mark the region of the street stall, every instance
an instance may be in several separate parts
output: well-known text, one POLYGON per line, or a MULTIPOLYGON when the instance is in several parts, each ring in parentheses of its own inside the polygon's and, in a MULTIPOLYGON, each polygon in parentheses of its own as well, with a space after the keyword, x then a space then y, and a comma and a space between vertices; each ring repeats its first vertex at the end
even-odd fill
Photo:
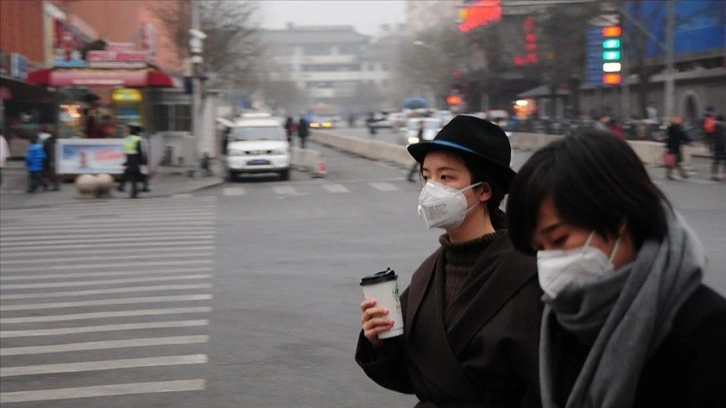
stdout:
POLYGON ((56 88, 57 102, 56 128, 58 132, 56 165, 58 174, 71 175, 90 173, 122 174, 124 159, 121 130, 126 123, 138 123, 147 128, 151 102, 146 91, 151 88, 174 88, 176 84, 173 78, 148 63, 148 51, 135 49, 135 43, 109 43, 104 50, 87 51, 85 60, 80 59, 79 53, 64 54, 53 68, 35 71, 28 74, 28 83, 56 88), (72 91, 79 89, 92 90, 96 98, 80 97, 72 91))

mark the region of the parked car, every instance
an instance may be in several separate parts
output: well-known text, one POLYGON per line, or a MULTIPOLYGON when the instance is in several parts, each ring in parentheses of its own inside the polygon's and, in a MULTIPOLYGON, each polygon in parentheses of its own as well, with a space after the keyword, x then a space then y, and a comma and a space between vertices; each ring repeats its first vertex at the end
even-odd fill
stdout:
POLYGON ((266 117, 243 117, 237 120, 229 129, 227 137, 227 154, 225 163, 228 179, 233 180, 239 175, 247 173, 279 173, 281 180, 290 180, 290 150, 285 131, 279 118, 268 116, 266 117))
POLYGON ((427 118, 411 118, 407 120, 405 128, 402 129, 403 135, 402 139, 405 145, 420 142, 418 135, 420 124, 423 120, 424 124, 423 141, 429 141, 433 139, 443 126, 443 120, 438 117, 429 117, 427 118))

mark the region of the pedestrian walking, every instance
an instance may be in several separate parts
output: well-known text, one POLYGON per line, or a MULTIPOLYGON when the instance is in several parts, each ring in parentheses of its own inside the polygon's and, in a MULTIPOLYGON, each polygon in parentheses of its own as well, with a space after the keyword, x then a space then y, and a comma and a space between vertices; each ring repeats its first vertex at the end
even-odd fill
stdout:
POLYGON ((671 120, 671 123, 667 129, 666 154, 671 156, 669 158, 667 155, 664 164, 666 168, 666 177, 670 180, 674 180, 672 173, 673 168, 677 168, 682 178, 686 179, 689 177, 682 165, 682 145, 688 143, 690 140, 686 134, 682 127, 682 118, 678 116, 674 116, 671 120))
POLYGON ((309 136, 309 124, 303 115, 301 115, 298 124, 298 128, 297 130, 300 141, 300 147, 305 150, 308 136, 309 136))
POLYGON ((45 155, 45 159, 43 165, 42 180, 44 188, 46 190, 50 184, 53 191, 60 191, 60 184, 58 176, 56 172, 56 150, 56 137, 53 127, 49 124, 45 124, 43 127, 43 132, 38 136, 42 139, 42 144, 45 155))
POLYGON ((284 127, 286 131, 287 139, 290 146, 293 146, 293 133, 295 125, 293 118, 291 116, 287 116, 284 126, 284 127))
POLYGON ((35 137, 32 141, 26 152, 25 158, 26 164, 26 168, 28 175, 28 182, 27 193, 34 193, 38 187, 42 184, 42 178, 43 164, 45 160, 45 153, 42 145, 39 141, 38 137, 35 137))
POLYGON ((541 292, 537 284, 534 257, 523 255, 513 249, 504 229, 504 216, 499 206, 515 173, 510 168, 511 150, 507 135, 494 124, 475 117, 460 115, 448 123, 432 141, 409 145, 407 149, 418 163, 425 184, 419 197, 419 216, 428 228, 442 228, 445 232, 439 239, 440 247, 429 256, 413 274, 410 285, 400 295, 403 314, 403 335, 383 340, 377 336, 395 323, 387 317, 388 311, 369 298, 361 303, 363 328, 359 336, 355 357, 357 362, 371 379, 385 388, 417 396, 420 407, 539 407, 537 355, 541 312, 541 292))
POLYGON ((137 198, 138 194, 137 183, 144 180, 141 171, 142 164, 145 163, 145 157, 142 146, 142 139, 140 134, 143 129, 140 124, 132 123, 127 126, 127 135, 124 140, 123 147, 126 155, 125 170, 117 187, 117 191, 124 192, 126 181, 131 184, 130 198, 137 198))
MULTIPOLYGON (((416 161, 411 167, 408 173, 407 178, 408 182, 414 182, 415 180, 416 173, 420 172, 420 164, 416 161)), ((417 132, 417 142, 423 142, 423 136, 425 128, 425 123, 422 119, 419 123, 419 128, 417 132)))
POLYGON ((706 108, 701 125, 704 137, 708 145, 710 151, 713 153, 715 146, 716 119, 714 114, 714 110, 712 106, 706 108))
POLYGON ((584 133, 553 142, 533 154, 522 167, 512 183, 507 204, 509 233, 514 246, 525 253, 537 253, 539 282, 545 294, 540 347, 540 374, 542 403, 545 408, 604 407, 724 407, 723 374, 726 370, 726 299, 701 283, 706 261, 701 241, 650 178, 639 157, 627 142, 600 131, 588 130, 584 133))
POLYGON ((726 178, 726 125, 723 115, 717 115, 713 135, 713 155, 711 173, 712 173, 711 178, 714 181, 720 181, 726 178), (724 178, 719 176, 719 166, 724 170, 724 178))
POLYGON ((2 174, 6 164, 7 160, 10 155, 10 150, 7 141, 4 136, 0 132, 0 187, 2 187, 2 174))

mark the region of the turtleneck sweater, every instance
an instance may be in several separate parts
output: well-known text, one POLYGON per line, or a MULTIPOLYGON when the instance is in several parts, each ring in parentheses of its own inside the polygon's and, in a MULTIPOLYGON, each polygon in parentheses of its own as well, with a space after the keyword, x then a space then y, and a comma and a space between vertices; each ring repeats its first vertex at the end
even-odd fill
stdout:
POLYGON ((499 230, 468 241, 457 243, 452 243, 447 233, 439 237, 439 242, 444 248, 445 268, 444 309, 453 300, 458 292, 462 287, 470 273, 479 273, 472 270, 474 265, 480 258, 482 254, 493 241, 506 234, 506 230, 499 230))

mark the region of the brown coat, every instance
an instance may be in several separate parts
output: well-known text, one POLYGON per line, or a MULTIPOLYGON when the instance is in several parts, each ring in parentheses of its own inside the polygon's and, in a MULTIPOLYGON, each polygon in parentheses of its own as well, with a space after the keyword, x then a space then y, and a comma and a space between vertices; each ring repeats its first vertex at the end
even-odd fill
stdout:
POLYGON ((536 259, 515 252, 505 235, 492 243, 481 255, 467 281, 445 311, 448 327, 444 326, 443 296, 444 276, 444 250, 440 248, 424 261, 414 274, 410 285, 401 296, 404 318, 404 336, 386 340, 380 349, 375 349, 360 332, 356 353, 356 360, 370 378, 382 386, 403 393, 415 393, 424 407, 539 407, 538 358, 539 330, 542 310, 541 293, 536 276, 536 259))

